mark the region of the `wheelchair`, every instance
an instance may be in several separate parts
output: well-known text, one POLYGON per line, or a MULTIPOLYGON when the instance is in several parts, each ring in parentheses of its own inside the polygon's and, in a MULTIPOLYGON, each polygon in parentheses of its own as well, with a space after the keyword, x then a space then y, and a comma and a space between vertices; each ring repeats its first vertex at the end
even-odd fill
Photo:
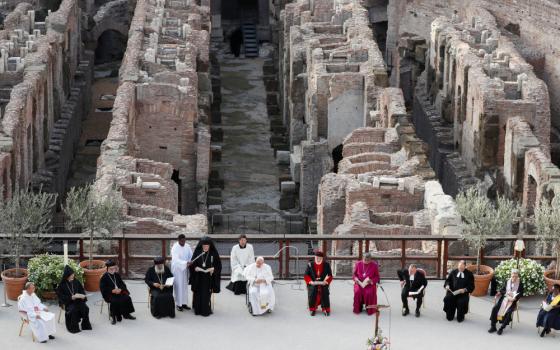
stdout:
MULTIPOLYGON (((251 283, 247 282, 246 287, 246 291, 247 291, 245 295, 245 300, 248 312, 254 317, 259 316, 253 312, 253 307, 250 301, 249 293, 250 289, 250 284, 251 283)), ((269 309, 264 313, 260 315, 269 314, 273 312, 271 311, 273 310, 269 309)), ((272 282, 272 285, 274 285, 274 282, 272 282)))

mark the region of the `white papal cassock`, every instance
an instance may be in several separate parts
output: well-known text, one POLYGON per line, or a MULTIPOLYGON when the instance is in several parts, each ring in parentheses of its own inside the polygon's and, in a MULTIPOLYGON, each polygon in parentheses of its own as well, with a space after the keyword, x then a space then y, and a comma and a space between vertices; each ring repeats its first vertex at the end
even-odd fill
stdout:
POLYGON ((192 260, 192 252, 191 248, 186 242, 184 246, 182 246, 176 241, 171 250, 171 269, 174 276, 174 285, 173 283, 174 290, 175 304, 178 306, 187 305, 188 299, 188 271, 187 264, 192 260))
POLYGON ((253 314, 258 315, 265 313, 269 310, 271 311, 274 309, 275 301, 275 295, 272 283, 274 278, 272 272, 271 267, 264 263, 259 269, 256 265, 256 263, 252 263, 251 265, 247 266, 244 272, 244 275, 249 284, 249 300, 252 306, 253 314), (262 279, 266 281, 265 283, 257 284, 254 282, 258 279, 262 279))
POLYGON ((244 269, 251 264, 255 262, 254 252, 252 244, 247 243, 245 248, 241 248, 239 244, 233 245, 230 256, 231 272, 231 282, 246 281, 246 279, 244 276, 244 269))
POLYGON ((28 318, 30 327, 36 339, 40 342, 45 341, 49 339, 49 335, 53 335, 56 331, 55 315, 53 313, 45 311, 47 309, 45 305, 44 306, 34 292, 31 296, 25 291, 18 297, 18 310, 23 313, 26 313, 28 318))

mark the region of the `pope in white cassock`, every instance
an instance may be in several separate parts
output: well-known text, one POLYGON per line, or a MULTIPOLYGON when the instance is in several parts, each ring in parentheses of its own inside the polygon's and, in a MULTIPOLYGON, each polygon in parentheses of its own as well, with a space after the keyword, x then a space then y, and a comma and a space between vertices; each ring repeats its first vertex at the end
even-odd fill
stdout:
POLYGON ((255 262, 253 246, 247 242, 247 237, 243 234, 239 236, 239 244, 232 247, 230 256, 231 276, 231 283, 226 288, 234 292, 235 295, 245 294, 247 293, 246 286, 247 281, 244 275, 244 271, 246 267, 255 262))
POLYGON ((184 234, 180 234, 178 237, 178 241, 173 246, 171 250, 171 270, 174 277, 174 284, 173 282, 175 302, 178 311, 190 310, 187 304, 188 300, 188 270, 187 268, 192 258, 192 251, 190 246, 186 242, 186 238, 184 234))
POLYGON ((275 303, 275 295, 272 283, 273 279, 274 279, 270 265, 264 263, 264 257, 258 257, 254 263, 246 267, 244 273, 249 285, 249 301, 251 305, 251 311, 253 315, 260 315, 266 312, 270 312, 274 309, 275 303))
POLYGON ((49 309, 43 304, 41 302, 34 292, 35 290, 35 285, 29 281, 25 286, 25 290, 23 292, 18 298, 18 308, 19 312, 25 313, 29 321, 29 324, 35 338, 41 343, 46 343, 48 339, 54 339, 53 335, 56 330, 55 315, 47 310, 49 309))

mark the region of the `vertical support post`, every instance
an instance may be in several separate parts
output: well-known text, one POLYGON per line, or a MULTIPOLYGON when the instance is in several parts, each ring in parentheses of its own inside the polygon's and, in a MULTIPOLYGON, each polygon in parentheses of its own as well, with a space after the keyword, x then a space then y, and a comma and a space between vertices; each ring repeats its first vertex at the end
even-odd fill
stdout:
POLYGON ((125 265, 125 270, 128 275, 129 267, 129 262, 130 258, 129 251, 128 241, 126 238, 124 241, 124 247, 125 265))
MULTIPOLYGON (((285 270, 286 278, 290 278, 291 273, 290 272, 291 267, 290 264, 290 247, 289 249, 290 244, 290 240, 287 240, 286 243, 286 268, 285 270)), ((297 270, 296 273, 297 275, 297 270)))
POLYGON ((480 256, 479 254, 480 264, 483 265, 484 263, 484 248, 480 249, 480 256))
POLYGON ((360 240, 358 242, 358 260, 361 260, 362 258, 363 245, 363 241, 361 240, 360 240))
POLYGON ((161 247, 161 255, 164 260, 165 263, 166 255, 166 244, 167 240, 163 239, 161 241, 162 246, 161 247))
POLYGON ((324 254, 327 254, 328 242, 326 240, 322 240, 322 250, 324 254))
MULTIPOLYGON (((118 259, 119 273, 122 274, 123 274, 123 239, 121 238, 119 239, 118 240, 118 259)), ((128 271, 125 271, 125 275, 127 276, 128 275, 128 271)))
POLYGON ((401 241, 401 269, 404 269, 406 264, 406 241, 407 240, 403 239, 401 241))
POLYGON ((447 269, 449 254, 449 241, 445 239, 443 241, 443 253, 442 272, 442 277, 447 274, 447 269))
POLYGON ((283 250, 282 252, 283 246, 283 241, 281 238, 279 241, 279 253, 278 257, 279 269, 279 277, 282 278, 283 278, 283 250))
POLYGON ((83 239, 80 238, 78 242, 79 242, 79 261, 85 260, 84 259, 84 252, 83 239))
POLYGON ((437 240, 437 269, 436 274, 437 278, 443 278, 441 273, 442 271, 442 261, 441 257, 442 249, 442 242, 441 240, 437 240))

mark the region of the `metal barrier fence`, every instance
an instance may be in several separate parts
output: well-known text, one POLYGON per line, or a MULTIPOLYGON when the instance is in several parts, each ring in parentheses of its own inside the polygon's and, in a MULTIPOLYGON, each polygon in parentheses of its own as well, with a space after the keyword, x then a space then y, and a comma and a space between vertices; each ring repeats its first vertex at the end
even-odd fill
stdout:
MULTIPOLYGON (((450 254, 450 245, 459 241, 460 237, 431 235, 419 236, 412 235, 402 236, 375 236, 343 235, 282 235, 257 234, 249 236, 249 241, 255 246, 256 254, 261 255, 270 263, 274 264, 275 275, 279 278, 295 278, 302 274, 298 266, 301 261, 305 261, 312 258, 312 249, 319 247, 327 252, 333 242, 350 242, 352 247, 350 255, 341 256, 328 254, 328 260, 336 262, 352 262, 362 258, 363 253, 370 250, 373 243, 389 242, 394 246, 400 246, 400 249, 393 249, 389 255, 387 251, 373 251, 374 259, 380 263, 388 266, 402 268, 411 263, 421 264, 428 264, 434 268, 428 272, 429 278, 444 279, 447 272, 449 262, 463 259, 469 261, 476 261, 477 256, 464 254, 454 255, 450 254), (417 250, 409 252, 408 245, 422 243, 436 244, 431 254, 419 254, 417 250), (272 248, 268 255, 260 254, 259 245, 272 248)), ((112 254, 94 256, 95 260, 113 258, 118 260, 121 274, 130 278, 130 271, 129 266, 134 263, 143 263, 148 264, 157 254, 142 254, 142 252, 133 252, 130 247, 133 242, 146 242, 152 251, 157 250, 158 254, 169 260, 170 258, 169 245, 175 241, 175 237, 168 235, 156 235, 129 234, 125 235, 115 235, 111 238, 115 243, 116 252, 112 254)), ((513 255, 513 245, 518 236, 499 236, 489 238, 490 243, 498 244, 509 254, 495 255, 487 255, 483 249, 480 256, 482 264, 496 265, 499 261, 511 259, 513 255)), ((85 260, 84 243, 88 239, 80 234, 70 234, 50 234, 49 237, 55 242, 69 242, 77 245, 75 254, 69 255, 71 259, 85 260)), ((228 252, 230 247, 237 242, 237 234, 212 234, 211 238, 228 252)), ((544 261, 555 259, 551 256, 524 256, 528 258, 544 261)), ((522 238, 528 245, 536 240, 535 236, 526 236, 522 238)), ((187 236, 187 241, 197 241, 200 236, 187 236)), ((229 259, 229 254, 220 252, 222 259, 229 259)), ((387 278, 395 278, 397 274, 393 274, 387 278)), ((32 256, 22 256, 27 259, 32 256)))

